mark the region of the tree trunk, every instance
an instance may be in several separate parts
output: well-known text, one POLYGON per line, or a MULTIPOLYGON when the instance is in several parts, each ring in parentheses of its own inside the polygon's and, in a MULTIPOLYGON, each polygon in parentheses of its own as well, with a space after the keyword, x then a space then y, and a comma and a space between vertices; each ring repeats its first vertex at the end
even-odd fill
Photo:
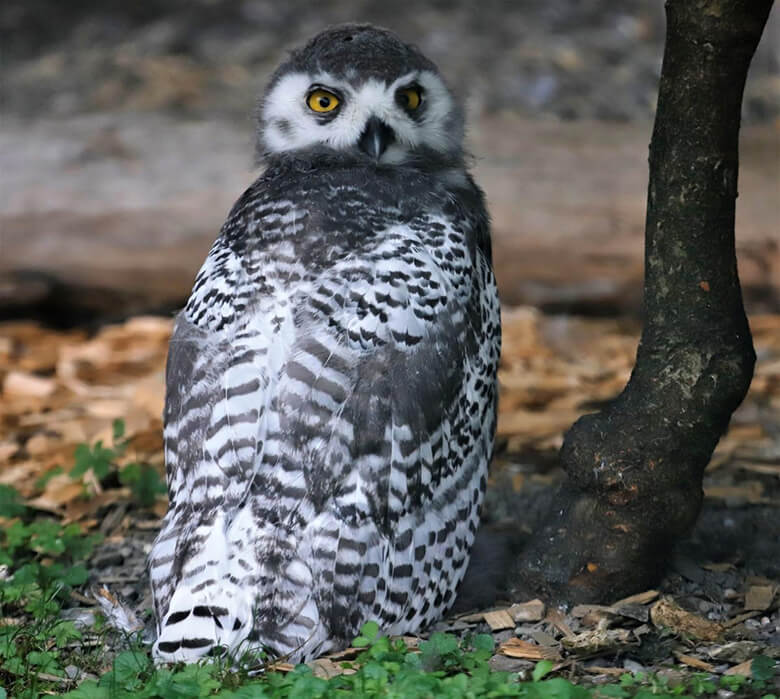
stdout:
POLYGON ((547 520, 521 558, 514 577, 517 594, 538 594, 556 602, 608 602, 656 583, 673 543, 693 526, 702 504, 702 474, 718 441, 750 386, 755 358, 737 274, 734 229, 740 111, 747 70, 772 4, 771 0, 668 0, 666 41, 655 124, 651 144, 645 245, 644 326, 633 374, 621 395, 603 412, 581 417, 567 434, 560 455, 568 477, 547 520))

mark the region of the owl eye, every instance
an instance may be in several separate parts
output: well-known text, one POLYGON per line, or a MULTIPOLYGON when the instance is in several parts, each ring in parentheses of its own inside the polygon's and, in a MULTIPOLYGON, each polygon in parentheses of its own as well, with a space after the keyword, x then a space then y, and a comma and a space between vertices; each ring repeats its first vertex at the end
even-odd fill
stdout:
POLYGON ((310 92, 307 98, 307 103, 310 109, 318 113, 326 113, 334 111, 338 107, 340 103, 339 97, 332 92, 321 88, 317 88, 310 92))
POLYGON ((400 89, 397 93, 396 98, 400 106, 409 111, 414 111, 420 106, 423 96, 422 89, 418 86, 412 86, 400 89))

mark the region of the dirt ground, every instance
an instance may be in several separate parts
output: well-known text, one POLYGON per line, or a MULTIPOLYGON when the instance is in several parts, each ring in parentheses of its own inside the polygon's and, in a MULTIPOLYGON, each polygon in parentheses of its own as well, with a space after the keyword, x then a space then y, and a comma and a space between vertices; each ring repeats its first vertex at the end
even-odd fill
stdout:
MULTIPOLYGON (((705 476, 705 506, 694 532, 676 547, 668 574, 655 591, 609 607, 545 608, 539 601, 507 599, 506 589, 512 556, 531 538, 562 477, 556 457, 564 432, 574 419, 616 396, 630 373, 639 330, 635 321, 546 315, 531 307, 504 308, 504 347, 500 373, 501 395, 496 454, 472 566, 450 617, 435 628, 440 630, 494 632, 500 650, 491 662, 497 669, 527 671, 539 658, 551 658, 567 676, 598 682, 626 669, 673 673, 701 671, 723 673, 759 655, 780 655, 780 315, 755 315, 751 320, 759 361, 751 390, 717 449, 705 476)), ((150 464, 161 474, 163 463, 160 417, 164 391, 164 362, 172 320, 149 315, 102 327, 95 333, 49 330, 30 322, 0 324, 0 483, 14 485, 39 512, 102 533, 106 538, 90 559, 91 579, 66 613, 70 619, 88 621, 94 617, 93 591, 104 586, 145 621, 147 638, 153 637, 145 559, 166 505, 163 495, 151 507, 141 508, 113 470, 100 480, 89 472, 75 481, 69 475, 77 444, 112 443, 112 421, 123 419, 129 446, 116 463, 117 469, 134 460, 150 464)), ((332 659, 318 661, 333 670, 332 659)))

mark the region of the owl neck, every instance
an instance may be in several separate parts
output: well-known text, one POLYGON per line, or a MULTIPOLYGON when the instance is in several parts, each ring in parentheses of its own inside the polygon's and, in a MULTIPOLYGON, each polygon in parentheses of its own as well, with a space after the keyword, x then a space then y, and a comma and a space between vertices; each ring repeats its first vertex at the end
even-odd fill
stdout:
POLYGON ((395 170, 416 172, 423 175, 444 177, 454 183, 466 181, 467 171, 463 151, 443 153, 427 148, 423 148, 409 152, 402 162, 376 162, 356 149, 337 150, 321 145, 317 145, 304 148, 286 151, 260 154, 257 163, 260 167, 271 167, 275 164, 286 164, 302 171, 323 168, 343 167, 358 168, 368 168, 386 172, 395 170))

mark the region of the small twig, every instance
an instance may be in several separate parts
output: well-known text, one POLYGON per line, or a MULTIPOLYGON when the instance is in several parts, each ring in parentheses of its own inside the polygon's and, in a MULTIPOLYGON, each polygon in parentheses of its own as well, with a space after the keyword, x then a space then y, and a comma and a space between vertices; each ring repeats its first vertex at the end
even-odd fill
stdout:
POLYGON ((721 626, 725 629, 729 629, 734 627, 738 625, 746 620, 754 617, 763 614, 765 610, 753 610, 741 614, 734 618, 722 623, 721 626))
POLYGON ((70 595, 73 599, 85 605, 90 606, 95 606, 97 605, 96 601, 92 598, 86 596, 74 590, 71 590, 70 595))
POLYGON ((43 672, 38 672, 35 676, 39 679, 50 682, 54 682, 60 684, 70 684, 75 681, 70 678, 66 678, 51 674, 43 672))

